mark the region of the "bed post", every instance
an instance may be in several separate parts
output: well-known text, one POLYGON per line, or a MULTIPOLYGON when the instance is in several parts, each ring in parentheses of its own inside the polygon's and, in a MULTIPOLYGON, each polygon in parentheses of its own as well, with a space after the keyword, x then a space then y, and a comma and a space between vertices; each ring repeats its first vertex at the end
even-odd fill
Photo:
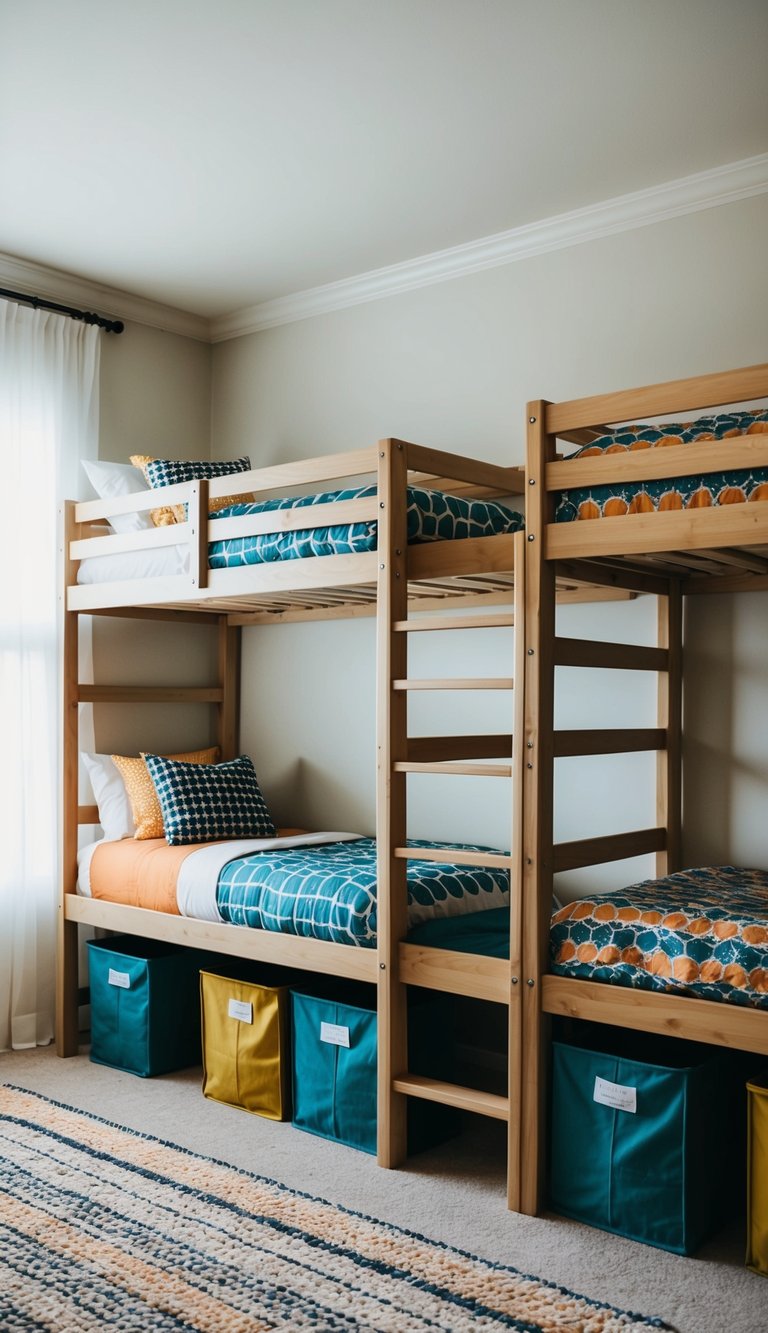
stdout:
POLYGON ((666 846, 656 854, 656 874, 661 877, 676 872, 681 866, 682 711, 682 594, 679 578, 670 582, 668 594, 658 596, 658 646, 668 652, 668 668, 658 674, 657 726, 666 730, 666 746, 657 753, 656 807, 657 826, 666 828, 666 846))
POLYGON ((62 608, 62 654, 63 682, 61 755, 62 767, 61 810, 60 814, 61 848, 59 898, 57 913, 57 950, 55 1004, 55 1030, 57 1053, 63 1057, 77 1054, 79 1046, 78 1003, 78 924, 65 919, 66 895, 74 890, 77 875, 79 718, 78 685, 79 614, 66 608, 66 589, 74 580, 73 564, 69 558, 69 544, 75 535, 74 504, 68 501, 60 512, 59 526, 63 568, 60 600, 62 608))
POLYGON ((221 752, 221 759, 226 760, 236 757, 239 750, 239 712, 241 661, 241 631, 239 627, 230 625, 226 614, 220 617, 218 623, 218 673, 219 685, 222 691, 222 699, 217 709, 217 739, 221 752))
POLYGON ((555 459, 555 437, 546 432, 547 401, 533 401, 527 406, 527 430, 525 602, 525 743, 523 842, 523 1008, 521 1114, 520 1134, 521 1148, 520 1210, 534 1216, 538 1211, 544 1172, 548 1019, 541 1012, 541 977, 546 965, 553 882, 553 771, 555 587, 555 566, 546 559, 546 527, 552 520, 553 503, 545 486, 545 466, 555 459))
POLYGON ((378 506, 377 655, 376 713, 377 749, 376 835, 377 839, 377 895, 378 1133, 377 1160, 381 1166, 396 1167, 405 1159, 407 1151, 406 1116, 407 1098, 393 1089, 393 1079, 407 1070, 407 1012, 406 989, 399 979, 398 945, 407 928, 406 861, 393 856, 395 848, 406 844, 406 774, 394 772, 394 763, 407 759, 407 692, 394 689, 394 682, 407 677, 407 634, 394 631, 393 622, 407 618, 406 505, 407 461, 404 443, 394 440, 379 441, 377 482, 378 506))
POLYGON ((510 949, 508 1027, 508 1096, 509 1110, 507 1126, 507 1205, 510 1210, 520 1211, 521 1201, 522 1091, 522 994, 523 858, 524 779, 527 750, 525 742, 525 690, 524 686, 526 654, 525 633, 525 569, 526 543, 524 531, 514 535, 514 706, 512 760, 512 826, 509 898, 510 902, 510 949))

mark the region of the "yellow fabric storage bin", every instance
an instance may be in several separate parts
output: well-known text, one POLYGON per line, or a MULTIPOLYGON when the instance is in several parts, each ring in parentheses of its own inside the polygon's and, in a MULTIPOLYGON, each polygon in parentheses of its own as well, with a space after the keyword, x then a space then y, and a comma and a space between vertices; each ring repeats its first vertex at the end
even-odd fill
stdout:
POLYGON ((746 1263, 748 1267, 768 1277, 768 1073, 747 1083, 748 1102, 747 1251, 746 1263))
POLYGON ((203 970, 200 975, 202 1020, 203 1093, 207 1097, 277 1121, 290 1117, 290 1063, 288 1046, 290 1026, 289 991, 287 986, 237 979, 203 970))

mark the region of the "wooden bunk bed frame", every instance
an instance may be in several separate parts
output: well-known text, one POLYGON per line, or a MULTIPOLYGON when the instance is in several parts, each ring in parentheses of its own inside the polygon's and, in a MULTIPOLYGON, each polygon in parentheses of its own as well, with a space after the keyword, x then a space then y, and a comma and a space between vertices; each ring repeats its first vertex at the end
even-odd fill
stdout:
MULTIPOLYGON (((63 1057, 78 1051, 78 924, 83 924, 367 982, 376 986, 378 1017, 378 1162, 397 1167, 406 1156, 406 1099, 411 1094, 508 1122, 508 1203, 519 1207, 521 844, 522 807, 521 752, 513 749, 512 734, 410 738, 407 725, 407 693, 413 689, 508 690, 523 677, 523 582, 514 576, 523 563, 524 535, 515 534, 406 545, 407 484, 419 484, 468 497, 517 495, 524 491, 521 468, 496 466, 390 439, 373 448, 237 474, 237 487, 261 499, 297 487, 323 490, 339 478, 375 478, 375 495, 240 517, 208 518, 208 501, 232 491, 233 477, 183 484, 117 499, 66 504, 63 516, 66 572, 64 720, 63 860, 57 993, 57 1045, 63 1057), (75 892, 78 824, 97 823, 98 809, 78 806, 78 705, 84 703, 208 702, 217 710, 217 737, 224 759, 237 754, 241 627, 374 614, 377 618, 376 734, 377 748, 378 943, 372 950, 221 924, 213 924, 80 896, 75 892), (512 911, 510 961, 406 944, 406 861, 414 855, 406 847, 406 775, 425 772, 513 778, 511 855, 463 853, 464 862, 509 868, 512 911), (506 1097, 427 1079, 408 1073, 406 1041, 406 984, 494 1001, 509 1010, 509 1079, 506 1097), (78 680, 79 616, 96 614, 200 623, 213 627, 218 637, 218 678, 209 688, 86 685, 78 680), (413 632, 506 626, 517 624, 515 673, 504 679, 410 679, 407 641, 413 632), (206 546, 212 540, 375 519, 379 522, 377 551, 306 558, 209 571, 206 546), (163 546, 180 540, 190 543, 190 573, 184 576, 77 585, 77 562, 84 557, 163 546), (111 515, 147 510, 160 504, 187 503, 187 523, 124 535, 109 534, 104 525, 111 515)), ((558 582, 563 599, 626 595, 566 576, 558 582)), ((419 858, 462 861, 462 853, 418 849, 419 858)), ((515 693, 515 729, 522 724, 522 690, 515 693)))
POLYGON ((655 852, 658 876, 681 869, 682 600, 685 595, 768 589, 768 502, 554 523, 555 493, 567 489, 768 466, 768 434, 562 461, 555 450, 558 438, 582 446, 612 428, 605 423, 635 422, 673 414, 695 417, 706 410, 768 397, 768 363, 742 369, 561 403, 535 401, 528 404, 525 705, 523 920, 523 1043, 520 1201, 522 1211, 535 1215, 543 1198, 546 1088, 550 1015, 560 1015, 768 1054, 768 1015, 764 1011, 665 993, 548 975, 549 933, 554 873, 655 852), (553 815, 554 761, 563 756, 626 753, 639 750, 656 751, 656 827, 568 843, 554 842, 553 815), (658 712, 656 728, 558 732, 554 727, 554 674, 556 666, 644 670, 658 672, 658 712), (555 589, 558 578, 578 576, 658 598, 658 646, 644 647, 557 637, 555 626, 555 589))

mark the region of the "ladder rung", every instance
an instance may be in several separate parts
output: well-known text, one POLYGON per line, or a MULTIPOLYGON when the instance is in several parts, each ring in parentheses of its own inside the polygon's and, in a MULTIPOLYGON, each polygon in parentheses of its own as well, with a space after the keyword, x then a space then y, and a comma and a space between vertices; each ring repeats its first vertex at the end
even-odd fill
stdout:
POLYGON ((392 625, 393 631, 407 633, 423 631, 436 631, 514 626, 514 615, 507 613, 472 616, 467 615, 414 618, 394 621, 392 625))
POLYGON ((499 853, 460 851, 449 847, 437 848, 395 847, 393 854, 397 859, 429 861, 438 863, 508 869, 513 865, 513 856, 499 853))
POLYGON ((453 761, 435 762, 408 762, 398 761, 393 764, 393 771, 406 773, 446 774, 455 775, 496 777, 506 778, 512 776, 512 765, 471 764, 453 761))
POLYGON ((455 678, 453 679, 400 679, 392 681, 392 689, 397 690, 512 690, 514 686, 513 678, 455 678))
POLYGON ((509 1117, 509 1103, 508 1098, 483 1091, 470 1089, 457 1085, 409 1073, 393 1079, 393 1088, 397 1092, 506 1121, 509 1117))

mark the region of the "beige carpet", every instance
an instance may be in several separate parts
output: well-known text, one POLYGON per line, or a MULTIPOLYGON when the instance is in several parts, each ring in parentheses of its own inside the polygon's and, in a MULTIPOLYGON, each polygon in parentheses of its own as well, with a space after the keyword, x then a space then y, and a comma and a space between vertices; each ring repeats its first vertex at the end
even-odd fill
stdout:
POLYGON ((684 1333, 764 1333, 768 1326, 768 1283, 743 1268, 743 1235, 739 1229, 719 1237, 693 1258, 682 1258, 559 1218, 529 1219, 508 1213, 504 1205, 504 1128, 492 1122, 478 1122, 457 1139, 413 1159, 406 1171, 383 1171, 369 1156, 203 1099, 197 1069, 148 1081, 92 1064, 85 1056, 60 1061, 50 1049, 0 1055, 0 1082, 10 1082, 239 1166, 482 1256, 543 1277, 598 1300, 666 1319, 684 1333))

